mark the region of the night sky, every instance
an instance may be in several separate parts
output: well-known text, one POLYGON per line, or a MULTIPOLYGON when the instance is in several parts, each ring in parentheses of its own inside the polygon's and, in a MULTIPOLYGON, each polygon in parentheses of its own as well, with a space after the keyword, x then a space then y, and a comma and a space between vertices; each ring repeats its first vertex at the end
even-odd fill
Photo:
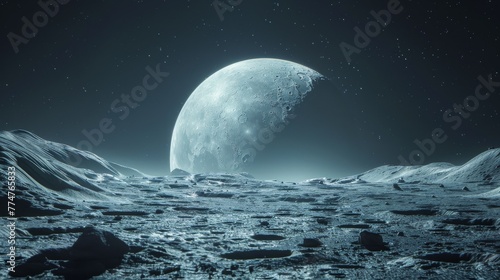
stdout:
MULTIPOLYGON (((43 12, 36 19, 40 26, 34 37, 30 28, 24 30, 29 39, 23 33, 24 17, 32 23, 34 14, 43 10, 37 1, 0 1, 2 23, 0 101, 0 130, 26 129, 48 140, 76 146, 86 138, 81 131, 99 128, 101 120, 107 119, 106 128, 115 127, 112 132, 104 134, 104 141, 91 147, 93 152, 109 160, 133 167, 151 175, 166 175, 169 170, 169 152, 171 135, 177 116, 190 93, 206 78, 221 68, 241 60, 264 57, 285 59, 305 65, 327 76, 334 86, 338 101, 325 105, 321 110, 346 111, 334 120, 326 118, 316 122, 319 130, 342 135, 344 127, 350 126, 349 137, 353 137, 351 151, 345 150, 337 157, 318 160, 333 167, 327 177, 346 176, 385 164, 401 164, 401 156, 410 164, 443 161, 460 164, 490 147, 500 147, 500 83, 500 35, 499 2, 490 0, 468 1, 399 1, 330 1, 316 1, 220 0, 217 7, 222 9, 225 3, 234 3, 234 10, 218 13, 211 0, 174 1, 71 1, 58 7, 44 24, 43 12), (130 95, 132 88, 143 84, 143 77, 157 69, 168 74, 149 81, 154 87, 126 113, 111 110, 126 104, 121 95, 130 95), (356 27, 364 32, 366 25, 375 20, 371 13, 388 9, 388 3, 396 13, 391 15, 391 21, 367 41, 355 43, 356 27), (420 148, 420 158, 413 151, 418 149, 415 138, 436 148, 427 154, 420 148), (340 46, 352 46, 349 64, 340 46), (492 81, 480 87, 476 98, 476 88, 483 83, 478 80, 480 76, 487 80, 490 74, 492 81), (433 131, 439 133, 432 145, 423 140, 431 138, 433 131)), ((305 159, 305 169, 316 169, 305 159)), ((371 24, 372 36, 377 27, 371 24)))

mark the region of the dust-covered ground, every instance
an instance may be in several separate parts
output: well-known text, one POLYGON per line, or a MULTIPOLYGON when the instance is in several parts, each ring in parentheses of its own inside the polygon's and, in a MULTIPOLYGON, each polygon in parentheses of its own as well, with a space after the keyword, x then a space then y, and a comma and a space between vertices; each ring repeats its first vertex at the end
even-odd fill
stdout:
MULTIPOLYGON (((29 258, 41 249, 70 247, 87 225, 111 232, 131 247, 119 265, 94 279, 156 279, 218 279, 234 277, 242 279, 323 279, 336 278, 359 279, 500 279, 500 245, 500 203, 499 199, 470 196, 498 187, 494 185, 467 184, 463 185, 399 184, 397 189, 392 184, 338 183, 320 179, 298 184, 272 181, 261 181, 239 175, 228 174, 160 177, 130 177, 123 183, 114 183, 112 179, 103 179, 100 185, 114 192, 116 201, 82 201, 77 203, 61 200, 57 203, 46 201, 50 209, 60 209, 58 215, 19 218, 17 222, 18 234, 17 241, 20 258, 29 258), (361 231, 381 234, 386 248, 370 251, 358 242, 361 231)), ((53 268, 32 278, 39 279, 52 277, 53 268)), ((56 260, 48 260, 58 267, 64 265, 56 260)))
POLYGON ((385 166, 354 176, 342 179, 319 178, 301 182, 263 181, 246 174, 191 174, 178 170, 166 177, 151 177, 134 170, 108 162, 91 153, 80 151, 65 145, 46 141, 26 131, 0 132, 0 168, 5 174, 14 167, 14 174, 2 178, 3 191, 0 200, 5 207, 11 201, 14 213, 2 211, 4 223, 0 231, 4 239, 0 250, 6 262, 0 278, 29 276, 33 279, 224 279, 467 279, 500 279, 500 163, 500 149, 489 150, 461 166, 436 164, 420 167, 385 166), (83 159, 78 167, 68 164, 68 158, 78 156, 83 159), (13 179, 17 186, 9 193, 8 185, 13 179))

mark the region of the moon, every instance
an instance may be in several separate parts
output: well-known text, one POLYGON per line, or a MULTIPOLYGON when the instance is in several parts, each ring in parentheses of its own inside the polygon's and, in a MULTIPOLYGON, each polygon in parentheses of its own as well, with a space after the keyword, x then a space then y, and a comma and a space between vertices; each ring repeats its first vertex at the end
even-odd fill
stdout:
POLYGON ((178 115, 173 131, 170 150, 170 170, 180 169, 193 173, 216 172, 245 172, 251 164, 258 161, 258 156, 287 126, 296 117, 295 112, 297 108, 306 98, 318 81, 326 79, 323 75, 312 69, 300 64, 285 60, 268 58, 257 58, 238 62, 225 67, 208 77, 193 91, 178 115))

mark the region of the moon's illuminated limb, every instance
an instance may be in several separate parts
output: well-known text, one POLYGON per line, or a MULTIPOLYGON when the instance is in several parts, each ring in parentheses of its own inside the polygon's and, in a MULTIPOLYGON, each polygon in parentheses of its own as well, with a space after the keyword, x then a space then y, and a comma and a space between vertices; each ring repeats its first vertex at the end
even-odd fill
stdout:
POLYGON ((277 59, 259 58, 234 63, 216 72, 201 83, 193 92, 184 105, 178 117, 173 131, 170 154, 170 169, 179 168, 193 173, 222 171, 226 172, 245 171, 245 167, 253 161, 259 151, 264 149, 294 116, 293 111, 304 99, 312 89, 314 82, 324 78, 321 74, 305 66, 289 61, 277 59))

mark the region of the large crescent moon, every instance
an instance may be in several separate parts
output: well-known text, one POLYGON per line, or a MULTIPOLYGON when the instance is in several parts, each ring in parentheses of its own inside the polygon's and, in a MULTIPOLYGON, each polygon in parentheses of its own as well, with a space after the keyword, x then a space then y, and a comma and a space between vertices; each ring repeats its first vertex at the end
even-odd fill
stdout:
POLYGON ((181 169, 193 173, 216 172, 234 172, 247 171, 246 167, 254 161, 258 161, 258 153, 278 135, 294 117, 294 111, 312 89, 315 83, 324 78, 321 74, 303 65, 281 59, 259 58, 234 63, 216 72, 203 81, 193 92, 184 105, 177 119, 173 132, 170 151, 170 169, 181 169))

